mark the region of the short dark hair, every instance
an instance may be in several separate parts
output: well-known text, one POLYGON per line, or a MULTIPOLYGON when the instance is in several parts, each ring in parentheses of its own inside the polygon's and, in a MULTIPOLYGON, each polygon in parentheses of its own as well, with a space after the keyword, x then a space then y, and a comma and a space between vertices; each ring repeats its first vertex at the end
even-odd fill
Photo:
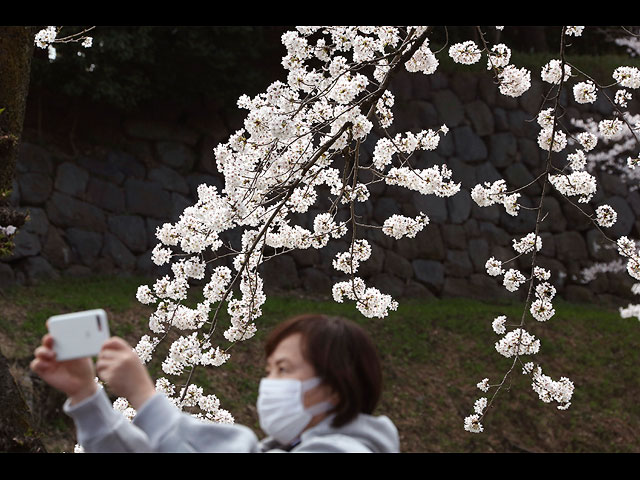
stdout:
POLYGON ((382 387, 382 369, 377 349, 366 331, 356 323, 341 317, 316 314, 305 314, 293 317, 278 325, 268 336, 265 346, 266 357, 270 356, 281 341, 295 333, 301 333, 303 340, 302 353, 304 357, 314 368, 317 375, 339 395, 339 403, 331 412, 336 414, 331 424, 336 428, 351 422, 360 413, 372 414, 380 398, 382 387))

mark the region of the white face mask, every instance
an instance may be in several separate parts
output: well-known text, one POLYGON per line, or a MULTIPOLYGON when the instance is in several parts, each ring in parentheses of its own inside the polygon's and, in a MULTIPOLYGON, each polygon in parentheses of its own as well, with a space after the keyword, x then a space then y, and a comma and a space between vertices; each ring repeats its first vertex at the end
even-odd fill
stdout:
POLYGON ((315 415, 329 411, 333 406, 330 402, 321 402, 305 409, 303 402, 303 396, 305 392, 315 387, 321 383, 321 378, 315 377, 303 382, 295 379, 273 379, 263 378, 260 383, 257 404, 257 410, 262 430, 282 444, 287 445, 297 438, 315 415))

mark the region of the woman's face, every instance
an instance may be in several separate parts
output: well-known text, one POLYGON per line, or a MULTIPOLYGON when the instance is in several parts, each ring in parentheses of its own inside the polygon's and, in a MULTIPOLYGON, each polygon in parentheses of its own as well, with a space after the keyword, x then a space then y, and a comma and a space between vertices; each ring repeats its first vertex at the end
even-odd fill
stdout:
MULTIPOLYGON (((266 377, 270 379, 293 379, 304 381, 316 376, 316 372, 314 368, 304 357, 302 352, 303 342, 302 334, 298 333, 294 333, 283 339, 276 347, 272 353, 267 359, 266 372, 266 377)), ((307 408, 322 401, 330 401, 337 404, 337 399, 331 388, 326 385, 322 384, 304 393, 303 401, 305 408, 307 408)))

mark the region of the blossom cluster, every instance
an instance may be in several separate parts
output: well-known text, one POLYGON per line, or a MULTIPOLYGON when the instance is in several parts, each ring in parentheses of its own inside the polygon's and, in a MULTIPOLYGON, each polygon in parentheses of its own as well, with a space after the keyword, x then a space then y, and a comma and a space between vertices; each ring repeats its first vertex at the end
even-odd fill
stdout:
MULTIPOLYGON (((496 71, 496 75, 499 85, 499 90, 503 95, 513 97, 519 97, 527 91, 531 86, 531 72, 525 68, 519 68, 514 65, 509 63, 511 59, 511 49, 506 45, 502 43, 494 45, 487 52, 487 69, 496 71)), ((449 56, 457 63, 468 65, 476 63, 482 58, 482 52, 474 41, 469 40, 464 42, 454 44, 449 49, 449 56)))
POLYGON ((550 149, 555 152, 560 152, 566 147, 568 142, 566 133, 556 128, 555 116, 552 108, 548 108, 540 111, 537 117, 537 122, 541 128, 537 140, 539 146, 542 150, 549 151, 550 149))
POLYGON ((451 181, 452 172, 444 165, 440 166, 436 165, 432 167, 423 169, 416 169, 408 167, 394 167, 389 170, 385 178, 386 184, 399 186, 416 191, 424 195, 431 194, 441 197, 449 197, 459 192, 461 184, 451 181))
POLYGON ((613 73, 613 77, 617 82, 621 86, 634 89, 640 88, 640 71, 637 67, 621 66, 615 69, 613 73))
POLYGON ((449 54, 453 60, 457 63, 469 65, 478 62, 481 57, 481 52, 475 42, 470 40, 452 45, 449 50, 449 54))
POLYGON ((441 132, 446 135, 448 128, 444 124, 437 132, 430 129, 421 131, 416 134, 409 132, 396 134, 393 138, 381 137, 376 143, 374 149, 372 162, 375 169, 383 173, 387 166, 391 165, 394 155, 402 155, 406 157, 419 150, 434 150, 438 147, 440 140, 439 132, 441 132))
POLYGON ((410 72, 421 72, 427 75, 434 73, 439 65, 439 61, 429 47, 427 42, 425 41, 412 57, 405 64, 406 70, 410 72))
POLYGON ((416 219, 396 214, 391 216, 385 220, 382 229, 383 233, 396 239, 399 239, 405 237, 414 238, 429 222, 429 218, 424 213, 420 212, 419 216, 416 219))
POLYGON ((367 240, 359 239, 354 241, 349 251, 338 253, 333 261, 333 265, 336 270, 349 274, 356 273, 360 263, 367 260, 371 254, 371 247, 367 240))
POLYGON ((81 43, 81 46, 85 48, 90 48, 93 44, 93 38, 89 36, 84 35, 84 32, 73 34, 63 38, 58 37, 62 27, 48 26, 47 27, 37 32, 34 38, 34 42, 37 47, 48 50, 48 58, 52 61, 56 59, 57 55, 54 45, 56 43, 67 43, 72 42, 81 43))
POLYGON ((532 232, 519 240, 513 239, 513 247, 515 251, 521 254, 531 253, 534 249, 539 252, 542 247, 542 241, 541 237, 532 232))
POLYGON ((9 237, 15 234, 17 230, 15 226, 11 225, 9 225, 4 227, 0 225, 0 235, 7 237, 9 237))
MULTIPOLYGON (((640 88, 640 71, 637 67, 623 66, 616 68, 613 73, 615 95, 602 94, 600 100, 609 102, 614 109, 614 115, 607 118, 581 120, 569 119, 572 125, 583 129, 578 133, 567 129, 566 117, 569 112, 562 104, 564 100, 560 94, 566 88, 563 84, 578 76, 562 54, 562 60, 550 60, 540 71, 541 80, 552 85, 544 101, 552 99, 557 103, 554 108, 540 109, 537 119, 541 129, 538 136, 538 146, 549 153, 545 178, 564 197, 576 197, 579 203, 589 203, 597 192, 596 177, 593 172, 596 168, 611 173, 620 173, 632 191, 636 189, 640 173, 635 167, 640 163, 637 153, 638 135, 640 131, 640 115, 632 115, 620 109, 626 109, 633 98, 631 90, 640 88), (566 153, 566 163, 559 165, 555 162, 560 156, 550 154, 563 152, 567 147, 577 144, 577 148, 566 153)), ((542 373, 542 368, 528 361, 523 368, 523 373, 532 375, 532 387, 543 402, 556 401, 561 411, 570 407, 574 384, 564 376, 557 382, 542 373)), ((498 352, 507 357, 538 353, 540 343, 523 328, 525 319, 516 330, 507 333, 507 316, 499 314, 492 322, 493 332, 504 337, 495 344, 498 352)), ((534 295, 529 308, 532 317, 539 322, 548 321, 555 313, 552 303, 556 293, 555 287, 549 282, 551 272, 532 264, 531 284, 534 295)), ((624 267, 633 278, 640 280, 640 255, 636 243, 625 236, 617 240, 618 253, 626 260, 611 262, 605 265, 594 265, 591 271, 617 271, 624 267)), ((510 291, 515 291, 528 279, 518 270, 505 268, 501 260, 491 257, 485 264, 487 274, 494 277, 503 276, 503 285, 510 291)), ((508 194, 504 181, 476 185, 471 196, 480 207, 501 203, 508 194)), ((578 81, 571 87, 576 104, 592 104, 598 100, 599 93, 609 87, 602 87, 586 75, 584 79, 578 81)), ((615 225, 618 215, 611 205, 604 204, 597 207, 591 219, 598 227, 607 228, 615 225)), ((479 398, 474 406, 474 413, 465 418, 465 429, 472 432, 483 432, 482 420, 486 404, 479 398)), ((498 79, 512 68, 508 63, 509 48, 496 46, 493 50, 502 53, 492 58, 490 53, 488 68, 498 69, 498 79)), ((539 238, 531 234, 519 240, 513 240, 514 249, 520 255, 541 249, 539 238)), ((455 52, 460 63, 472 58, 473 47, 468 43, 455 52)), ((640 318, 640 305, 631 305, 619 311, 623 316, 640 318)), ((563 35, 579 37, 583 34, 584 26, 572 26, 563 28, 563 35)), ((632 50, 634 55, 640 52, 637 39, 617 41, 632 50)), ((478 388, 484 392, 490 390, 487 378, 478 383, 478 388)), ((517 205, 518 198, 514 189, 509 205, 517 205)), ((634 293, 640 293, 640 282, 634 286, 634 293)), ((512 214, 518 214, 515 206, 512 214)))
POLYGON ((54 26, 49 26, 36 33, 35 38, 35 44, 40 48, 44 49, 48 48, 50 44, 54 43, 56 39, 58 33, 58 29, 54 26))
POLYGON ((498 76, 499 84, 499 91, 506 96, 517 98, 526 92, 531 86, 531 72, 525 68, 518 68, 515 66, 510 64, 503 69, 498 76))
POLYGON ((566 82, 571 76, 571 68, 568 64, 564 64, 559 60, 556 59, 549 61, 546 65, 542 67, 541 76, 542 80, 548 83, 555 84, 559 84, 561 81, 566 82), (563 77, 562 72, 565 72, 563 77))
POLYGON ((501 179, 492 183, 488 182, 484 182, 484 184, 478 184, 471 190, 471 197, 479 207, 485 207, 497 204, 502 204, 508 214, 513 216, 517 216, 519 209, 519 205, 517 201, 520 196, 520 193, 508 193, 505 181, 501 179))
POLYGON ((540 341, 523 329, 518 328, 508 333, 495 344, 496 351, 507 358, 517 355, 531 355, 539 352, 540 345, 540 341))
POLYGON ((538 321, 543 322, 548 320, 555 314, 555 310, 552 304, 552 300, 555 296, 556 290, 554 286, 547 282, 543 282, 536 285, 535 292, 536 298, 532 303, 530 309, 530 314, 538 321))
POLYGON ((573 89, 574 97, 577 102, 581 104, 594 103, 597 98, 597 93, 595 84, 589 80, 584 82, 580 82, 574 85, 573 89))
POLYGON ((565 32, 566 35, 570 36, 574 36, 578 37, 581 36, 583 31, 585 27, 583 26, 567 26, 565 32))
POLYGON ((504 44, 497 44, 493 46, 488 54, 487 69, 489 70, 495 68, 503 68, 508 66, 510 61, 511 55, 511 50, 504 44))
POLYGON ((347 281, 339 282, 333 285, 332 292, 334 300, 339 303, 343 303, 345 297, 351 300, 355 301, 357 309, 365 316, 369 318, 376 317, 387 317, 389 310, 397 310, 398 304, 390 295, 384 294, 374 287, 367 287, 364 281, 359 277, 355 277, 347 281))
POLYGON ((572 381, 565 377, 561 377, 559 381, 554 381, 548 376, 542 373, 542 368, 539 366, 533 369, 532 380, 532 388, 538 394, 541 401, 548 403, 554 401, 560 404, 557 408, 561 410, 565 410, 569 408, 574 390, 574 385, 572 381))
POLYGON ((617 212, 609 205, 601 205, 596 210, 596 220, 598 224, 602 227, 611 227, 616 223, 617 219, 617 212))
POLYGON ((640 255, 636 243, 632 240, 625 236, 621 236, 617 241, 618 253, 623 257, 627 258, 627 263, 626 268, 630 276, 637 280, 640 280, 640 255))
MULTIPOLYGON (((156 229, 157 244, 150 255, 156 266, 171 265, 171 273, 137 289, 136 299, 155 308, 149 319, 149 328, 155 336, 142 336, 135 350, 147 362, 169 330, 180 332, 170 345, 161 369, 168 376, 178 376, 197 367, 222 365, 228 358, 228 348, 212 345, 211 334, 222 321, 217 313, 225 308, 230 317, 221 334, 230 344, 253 337, 265 298, 259 267, 278 254, 297 249, 322 248, 347 234, 350 221, 336 221, 338 206, 368 200, 369 184, 357 181, 359 168, 369 168, 389 185, 397 185, 425 194, 448 196, 458 193, 461 184, 451 181, 452 173, 445 165, 416 170, 409 161, 417 150, 435 150, 448 128, 400 133, 378 139, 370 164, 361 164, 362 159, 355 159, 352 172, 341 172, 340 162, 357 150, 350 147, 367 139, 376 121, 383 130, 393 125, 394 96, 389 90, 378 90, 392 70, 402 66, 410 72, 433 73, 439 64, 426 39, 427 27, 345 26, 304 26, 281 35, 286 52, 281 63, 286 71, 286 80, 273 82, 262 94, 240 96, 236 105, 247 113, 241 128, 212 150, 217 168, 224 177, 224 188, 201 184, 197 190, 197 203, 186 208, 175 223, 166 223, 156 229), (315 214, 312 229, 292 224, 293 214, 306 213, 318 202, 320 188, 330 191, 332 210, 315 214), (188 289, 195 284, 202 285, 203 300, 194 307, 185 305, 188 289), (226 244, 225 233, 242 229, 241 246, 226 244), (215 265, 216 260, 231 255, 231 265, 215 265)), ((351 277, 332 286, 335 301, 353 300, 363 315, 383 317, 397 308, 397 301, 354 276, 360 264, 371 255, 371 247, 366 240, 354 239, 349 250, 336 255, 333 266, 351 277)), ((390 216, 381 227, 384 233, 395 238, 415 236, 430 220, 423 212, 416 218, 390 216)), ((199 395, 196 387, 192 385, 176 395, 184 402, 199 395)), ((174 393, 175 388, 167 381, 158 387, 174 393)), ((198 406, 193 398, 189 405, 198 406)))
POLYGON ((576 171, 569 174, 554 174, 549 176, 549 183, 561 193, 566 196, 578 196, 578 202, 583 203, 587 203, 595 194, 597 189, 596 178, 591 174, 586 171, 576 171))

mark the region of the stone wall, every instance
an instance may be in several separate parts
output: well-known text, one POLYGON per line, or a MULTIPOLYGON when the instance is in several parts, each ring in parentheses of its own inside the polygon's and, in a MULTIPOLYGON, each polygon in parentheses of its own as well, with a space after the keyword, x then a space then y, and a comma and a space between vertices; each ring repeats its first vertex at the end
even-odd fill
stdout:
MULTIPOLYGON (((545 87, 538 82, 521 98, 515 99, 501 95, 489 74, 437 75, 403 75, 394 82, 396 130, 432 128, 445 124, 451 129, 435 152, 426 152, 415 158, 416 168, 446 163, 463 186, 461 192, 447 199, 421 195, 399 188, 375 184, 370 201, 358 207, 365 223, 380 225, 393 213, 414 216, 423 210, 432 221, 415 239, 393 240, 374 228, 363 235, 372 242, 373 256, 361 266, 361 275, 382 290, 395 296, 465 296, 481 298, 511 297, 495 278, 486 275, 484 265, 489 256, 507 260, 513 256, 511 241, 534 230, 535 213, 523 209, 518 217, 511 217, 500 207, 478 208, 468 194, 476 183, 504 178, 510 187, 529 185, 540 172, 546 154, 536 146, 538 128, 535 119, 545 87)), ((228 118, 218 110, 182 112, 170 119, 141 115, 117 118, 111 125, 110 146, 98 154, 62 154, 59 149, 30 140, 28 126, 18 165, 12 203, 31 211, 31 222, 17 235, 15 253, 0 263, 0 285, 31 283, 40 278, 97 273, 132 272, 153 275, 164 273, 150 262, 151 249, 156 245, 155 228, 164 222, 176 220, 185 207, 195 202, 197 186, 204 182, 224 186, 216 171, 212 148, 242 124, 237 115, 228 118)), ((545 200, 546 219, 542 226, 543 248, 539 255, 540 265, 552 269, 552 281, 567 300, 600 301, 628 295, 631 279, 626 275, 603 274, 587 288, 580 283, 580 270, 592 264, 617 258, 615 252, 604 247, 602 236, 577 209, 552 192, 545 200)), ((328 295, 333 282, 341 278, 330 264, 335 253, 348 247, 343 240, 331 242, 326 249, 302 251, 276 257, 264 265, 265 284, 282 289, 300 289, 328 295)), ((592 204, 610 203, 618 212, 618 221, 608 234, 639 236, 636 216, 640 211, 640 194, 613 174, 599 172, 599 191, 592 204)), ((521 192, 524 205, 533 206, 542 186, 536 182, 521 192)), ((598 120, 612 110, 600 99, 583 116, 598 120)), ((314 214, 328 205, 322 203, 308 215, 298 215, 295 222, 310 228, 314 214)), ((371 155, 377 136, 373 133, 364 145, 365 155, 371 155)), ((526 268, 530 261, 528 255, 518 260, 518 267, 526 268)), ((568 115, 575 116, 577 111, 570 105, 568 115)))

